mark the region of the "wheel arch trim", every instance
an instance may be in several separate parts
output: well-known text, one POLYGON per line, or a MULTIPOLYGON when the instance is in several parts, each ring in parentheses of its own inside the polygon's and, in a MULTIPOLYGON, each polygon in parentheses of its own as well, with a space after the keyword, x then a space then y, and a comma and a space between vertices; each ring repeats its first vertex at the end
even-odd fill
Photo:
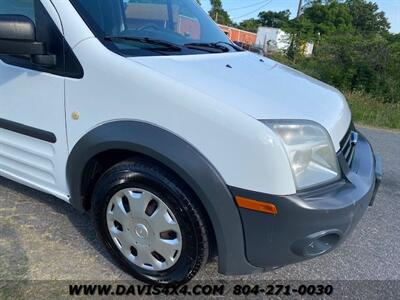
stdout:
POLYGON ((198 197, 205 209, 209 217, 215 233, 219 258, 219 272, 230 275, 255 273, 263 270, 249 264, 246 257, 244 234, 240 215, 232 195, 222 177, 211 163, 194 146, 172 133, 155 125, 139 121, 124 121, 114 121, 100 125, 87 133, 75 144, 68 158, 66 173, 71 196, 70 203, 80 211, 84 211, 82 189, 82 181, 86 164, 96 155, 109 150, 126 150, 146 155, 160 162, 173 171, 185 181, 198 197))

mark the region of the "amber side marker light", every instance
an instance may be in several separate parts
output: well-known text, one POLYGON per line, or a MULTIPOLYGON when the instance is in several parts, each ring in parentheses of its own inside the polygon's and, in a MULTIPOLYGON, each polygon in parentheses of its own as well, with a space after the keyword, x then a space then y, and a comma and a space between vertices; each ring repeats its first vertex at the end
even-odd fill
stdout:
POLYGON ((274 215, 277 215, 278 213, 277 209, 275 205, 270 203, 258 201, 238 196, 236 197, 235 197, 237 205, 241 208, 244 208, 255 211, 274 215))

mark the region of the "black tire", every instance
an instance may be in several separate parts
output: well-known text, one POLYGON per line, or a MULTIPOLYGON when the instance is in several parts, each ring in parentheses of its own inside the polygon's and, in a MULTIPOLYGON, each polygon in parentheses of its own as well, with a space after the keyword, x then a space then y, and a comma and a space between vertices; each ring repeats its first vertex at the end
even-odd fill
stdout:
POLYGON ((155 285, 180 285, 190 281, 205 264, 208 259, 209 252, 208 237, 206 223, 191 191, 171 172, 155 163, 142 158, 125 161, 114 166, 105 172, 96 184, 92 197, 92 203, 91 216, 98 235, 124 270, 140 281, 155 285), (162 271, 156 271, 143 269, 129 261, 116 246, 111 237, 107 226, 106 213, 108 204, 112 197, 119 191, 128 188, 138 188, 146 190, 161 198, 175 216, 180 227, 182 236, 182 250, 178 261, 169 269, 162 271))

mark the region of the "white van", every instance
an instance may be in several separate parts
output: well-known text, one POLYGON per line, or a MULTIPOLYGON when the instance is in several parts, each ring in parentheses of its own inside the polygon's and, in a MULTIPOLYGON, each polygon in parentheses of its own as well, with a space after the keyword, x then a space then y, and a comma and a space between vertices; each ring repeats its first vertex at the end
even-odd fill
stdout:
POLYGON ((211 256, 218 256, 219 272, 231 275, 261 272, 321 255, 335 248, 348 236, 373 200, 381 178, 381 160, 375 156, 367 140, 353 127, 349 108, 343 95, 333 88, 278 63, 245 51, 231 42, 194 0, 0 0, 0 175, 47 193, 68 202, 80 211, 88 211, 103 242, 125 270, 142 281, 159 284, 181 284, 192 279, 211 256))

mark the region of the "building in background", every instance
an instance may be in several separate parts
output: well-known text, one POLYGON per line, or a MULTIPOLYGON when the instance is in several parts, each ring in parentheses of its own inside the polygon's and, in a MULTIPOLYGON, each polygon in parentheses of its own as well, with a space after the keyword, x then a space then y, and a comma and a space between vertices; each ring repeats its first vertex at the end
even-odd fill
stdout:
POLYGON ((284 31, 278 28, 266 27, 259 27, 256 37, 256 46, 263 49, 264 53, 272 53, 282 51, 287 51, 290 46, 290 35, 284 31))
POLYGON ((185 36, 190 37, 194 40, 200 40, 201 38, 201 27, 198 20, 186 16, 180 15, 179 14, 178 32, 185 36))
MULTIPOLYGON (((291 35, 288 33, 278 28, 266 27, 259 27, 258 29, 256 41, 256 47, 262 49, 265 54, 272 53, 280 52, 284 52, 288 50, 290 46, 291 42, 291 35)), ((308 42, 301 46, 300 52, 306 57, 311 57, 313 53, 314 47, 314 43, 308 42)))
POLYGON ((247 48, 253 47, 256 44, 257 34, 250 32, 231 27, 223 25, 219 25, 219 26, 227 35, 232 41, 240 44, 247 48))
POLYGON ((303 55, 303 56, 307 57, 311 57, 313 53, 314 47, 314 43, 312 42, 308 42, 304 44, 301 48, 301 52, 303 55))

